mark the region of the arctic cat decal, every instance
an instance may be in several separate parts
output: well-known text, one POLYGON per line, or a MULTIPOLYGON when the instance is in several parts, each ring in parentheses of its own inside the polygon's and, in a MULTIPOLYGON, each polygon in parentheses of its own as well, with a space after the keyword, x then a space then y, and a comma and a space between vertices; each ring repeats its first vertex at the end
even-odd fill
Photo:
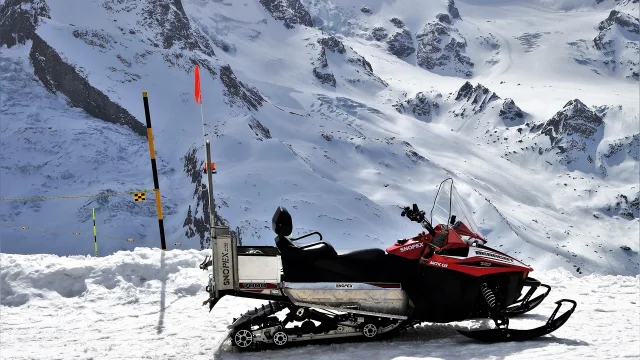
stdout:
POLYGON ((415 249, 424 247, 424 244, 422 243, 416 243, 400 248, 400 252, 404 252, 409 251, 415 249))
POLYGON ((498 254, 495 253, 482 250, 475 250, 476 255, 488 257, 508 262, 513 263, 513 260, 511 258, 498 254))
POLYGON ((428 265, 437 266, 444 268, 447 268, 448 266, 448 264, 434 261, 429 261, 428 265))

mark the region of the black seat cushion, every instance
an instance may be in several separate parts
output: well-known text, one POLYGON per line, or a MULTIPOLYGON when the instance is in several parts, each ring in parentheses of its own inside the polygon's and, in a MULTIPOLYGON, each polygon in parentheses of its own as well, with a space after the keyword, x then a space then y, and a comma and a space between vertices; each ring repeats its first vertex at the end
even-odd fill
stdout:
POLYGON ((305 245, 301 247, 297 246, 289 239, 280 235, 276 240, 276 245, 280 251, 283 261, 302 262, 313 262, 322 259, 332 259, 338 256, 334 248, 329 244, 323 241, 305 245))
POLYGON ((346 254, 338 255, 338 258, 342 260, 365 261, 377 261, 382 259, 386 254, 384 250, 375 248, 367 249, 357 250, 346 254))

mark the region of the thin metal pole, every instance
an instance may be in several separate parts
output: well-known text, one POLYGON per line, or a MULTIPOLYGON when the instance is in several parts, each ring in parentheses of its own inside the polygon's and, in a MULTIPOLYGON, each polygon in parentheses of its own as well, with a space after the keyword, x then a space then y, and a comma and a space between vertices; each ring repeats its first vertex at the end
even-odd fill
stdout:
POLYGON ((213 185, 212 176, 213 170, 211 164, 211 147, 210 140, 206 140, 206 161, 207 161, 205 169, 207 170, 208 186, 209 207, 210 225, 212 240, 217 238, 216 230, 215 225, 215 208, 213 200, 213 185))
POLYGON ((147 92, 142 92, 146 120, 148 143, 149 143, 150 155, 153 175, 155 198, 160 234, 162 250, 166 250, 166 245, 164 228, 163 223, 163 217, 159 184, 153 139, 153 135, 152 131, 147 92))
POLYGON ((95 257, 98 257, 98 253, 97 236, 96 225, 95 208, 92 208, 93 229, 94 239, 94 249, 95 257))

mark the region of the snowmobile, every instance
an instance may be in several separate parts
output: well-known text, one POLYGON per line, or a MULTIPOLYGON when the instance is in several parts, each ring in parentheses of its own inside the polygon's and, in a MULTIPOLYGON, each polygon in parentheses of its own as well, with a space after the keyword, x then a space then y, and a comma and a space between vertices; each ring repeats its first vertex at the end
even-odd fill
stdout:
POLYGON ((549 334, 564 325, 578 305, 573 300, 563 299, 556 302, 557 306, 545 324, 534 329, 520 330, 509 328, 509 319, 534 309, 546 298, 551 288, 528 275, 533 269, 515 258, 486 246, 487 241, 480 233, 454 186, 451 178, 440 183, 429 217, 416 205, 402 209, 401 214, 427 230, 409 239, 401 239, 386 249, 364 249, 340 255, 317 231, 295 238, 291 237, 293 227, 291 214, 284 208, 279 206, 272 218, 272 229, 276 233, 275 246, 238 246, 229 235, 228 228, 218 227, 212 243, 212 257, 207 256, 200 266, 202 270, 212 269, 206 289, 210 296, 202 305, 208 304, 210 312, 224 295, 267 300, 267 304, 249 311, 233 321, 228 327, 228 337, 234 347, 246 348, 264 345, 278 347, 295 342, 356 337, 371 339, 411 327, 422 322, 444 323, 473 319, 491 319, 496 324, 494 328, 479 330, 457 330, 460 334, 483 342, 522 341, 549 334), (316 235, 320 240, 300 246, 295 242, 316 235), (564 303, 572 306, 561 315, 556 316, 564 303), (543 289, 542 293, 535 296, 537 289, 543 289))

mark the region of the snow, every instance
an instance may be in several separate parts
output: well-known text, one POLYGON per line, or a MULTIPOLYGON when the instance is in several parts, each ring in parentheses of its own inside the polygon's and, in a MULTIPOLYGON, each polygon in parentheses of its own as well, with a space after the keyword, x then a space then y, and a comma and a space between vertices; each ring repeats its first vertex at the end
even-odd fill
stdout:
MULTIPOLYGON (((201 304, 208 296, 204 289, 209 273, 196 268, 208 251, 184 250, 161 251, 157 249, 136 248, 132 251, 120 251, 106 257, 2 254, 0 260, 0 356, 4 359, 211 359, 213 346, 220 338, 233 318, 264 302, 256 300, 224 297, 210 314, 201 304)), ((285 358, 338 359, 354 357, 372 359, 577 359, 584 358, 615 359, 640 357, 640 275, 632 276, 592 275, 576 277, 566 270, 535 271, 532 276, 551 286, 552 290, 545 302, 530 313, 511 321, 511 328, 532 328, 544 322, 553 310, 555 300, 566 298, 579 302, 575 312, 565 325, 550 335, 531 341, 495 345, 479 343, 459 335, 455 330, 487 325, 470 321, 445 324, 424 324, 387 340, 376 342, 349 342, 331 345, 303 345, 288 349, 248 353, 237 353, 225 347, 218 356, 223 359, 281 359, 285 358)))

